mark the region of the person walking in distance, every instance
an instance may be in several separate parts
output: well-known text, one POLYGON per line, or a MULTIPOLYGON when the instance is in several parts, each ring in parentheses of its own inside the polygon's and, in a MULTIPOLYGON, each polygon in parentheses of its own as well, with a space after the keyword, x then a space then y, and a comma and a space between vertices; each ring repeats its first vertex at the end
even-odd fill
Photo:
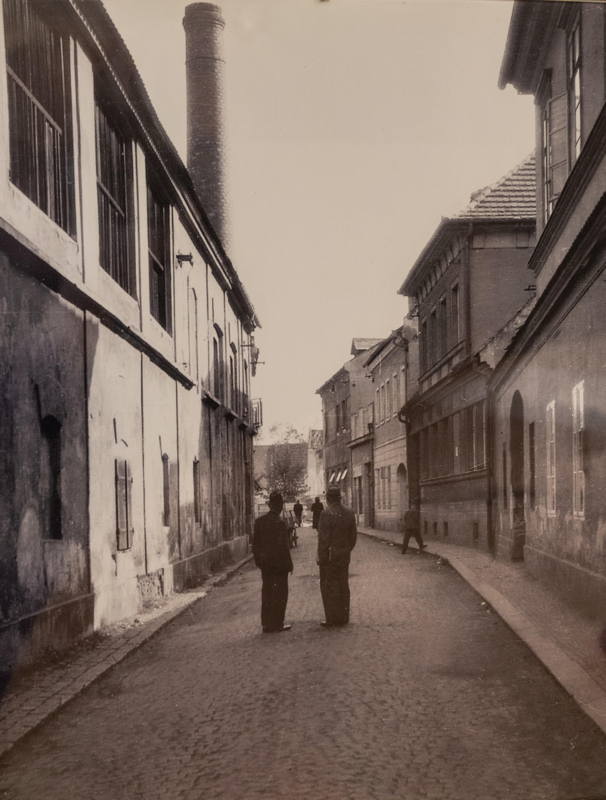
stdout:
POLYGON ((297 526, 301 527, 302 522, 303 506, 298 499, 293 506, 293 511, 297 526))
POLYGON ((290 630, 291 625, 284 625, 284 619, 288 596, 288 574, 293 572, 293 564, 290 552, 288 529, 281 517, 283 506, 283 498, 279 492, 272 492, 268 499, 269 512, 255 520, 253 538, 253 555, 256 566, 261 570, 262 582, 261 618, 263 631, 267 633, 290 630))
POLYGON ((355 516, 351 510, 341 504, 341 494, 339 488, 329 488, 326 494, 328 508, 321 512, 318 524, 318 561, 320 573, 320 585, 326 620, 320 624, 326 627, 345 625, 349 622, 350 604, 350 592, 348 580, 348 573, 351 551, 355 546, 357 535, 355 516))
POLYGON ((420 517, 418 505, 414 502, 404 515, 404 532, 402 548, 402 554, 406 554, 410 538, 414 538, 417 542, 420 554, 427 546, 423 542, 420 529, 420 517))
POLYGON ((318 524, 321 512, 324 510, 324 506, 320 500, 319 497, 315 497, 314 503, 311 505, 312 517, 312 526, 314 529, 318 529, 318 524))

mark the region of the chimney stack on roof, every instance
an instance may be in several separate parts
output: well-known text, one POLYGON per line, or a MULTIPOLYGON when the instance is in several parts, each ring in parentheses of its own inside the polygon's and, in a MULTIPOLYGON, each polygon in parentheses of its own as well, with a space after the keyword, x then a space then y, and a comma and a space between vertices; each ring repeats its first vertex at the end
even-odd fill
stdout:
POLYGON ((222 98, 223 65, 221 41, 224 24, 220 9, 212 3, 198 2, 186 6, 183 22, 186 38, 187 139, 187 164, 198 196, 213 227, 225 246, 226 223, 223 184, 223 143, 222 98))

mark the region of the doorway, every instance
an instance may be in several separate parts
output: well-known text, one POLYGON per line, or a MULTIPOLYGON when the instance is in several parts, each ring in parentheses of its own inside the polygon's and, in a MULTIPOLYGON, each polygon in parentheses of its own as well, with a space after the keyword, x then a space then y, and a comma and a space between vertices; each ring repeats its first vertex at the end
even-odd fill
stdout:
POLYGON ((400 463, 397 469, 398 502, 400 526, 403 528, 403 524, 404 516, 409 506, 409 492, 407 470, 403 463, 400 463))

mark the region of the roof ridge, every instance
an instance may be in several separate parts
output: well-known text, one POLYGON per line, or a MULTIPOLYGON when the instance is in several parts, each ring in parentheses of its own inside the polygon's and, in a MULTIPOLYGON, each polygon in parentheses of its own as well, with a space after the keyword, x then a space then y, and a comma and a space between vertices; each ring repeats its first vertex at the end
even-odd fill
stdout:
MULTIPOLYGON (((511 205, 512 200, 518 204, 535 204, 535 178, 529 174, 535 163, 535 153, 531 152, 504 175, 484 188, 472 193, 470 202, 459 212, 451 218, 455 220, 481 216, 478 212, 481 208, 499 200, 499 191, 509 189, 512 195, 505 200, 501 199, 501 203, 507 202, 511 205), (520 186, 515 183, 518 179, 523 181, 532 182, 532 186, 520 186)), ((502 218, 505 209, 501 209, 501 213, 496 214, 487 207, 486 212, 486 217, 497 216, 502 218)), ((527 216, 532 217, 535 213, 528 213, 527 216)), ((528 207, 528 212, 532 211, 528 207)))

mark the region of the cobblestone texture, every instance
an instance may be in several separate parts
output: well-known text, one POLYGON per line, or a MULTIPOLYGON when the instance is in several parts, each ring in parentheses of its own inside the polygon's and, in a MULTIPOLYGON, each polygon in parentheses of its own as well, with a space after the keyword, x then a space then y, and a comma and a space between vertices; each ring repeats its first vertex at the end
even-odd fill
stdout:
POLYGON ((428 556, 401 556, 395 548, 361 537, 352 562, 352 623, 348 628, 325 630, 318 625, 322 612, 314 555, 315 533, 305 528, 294 556, 295 568, 287 617, 295 626, 288 633, 263 635, 259 626, 260 576, 250 567, 187 611, 17 745, 0 763, 0 797, 12 800, 85 800, 161 800, 277 798, 326 800, 424 800, 569 800, 606 794, 606 738, 578 708, 526 648, 449 567, 428 556))

